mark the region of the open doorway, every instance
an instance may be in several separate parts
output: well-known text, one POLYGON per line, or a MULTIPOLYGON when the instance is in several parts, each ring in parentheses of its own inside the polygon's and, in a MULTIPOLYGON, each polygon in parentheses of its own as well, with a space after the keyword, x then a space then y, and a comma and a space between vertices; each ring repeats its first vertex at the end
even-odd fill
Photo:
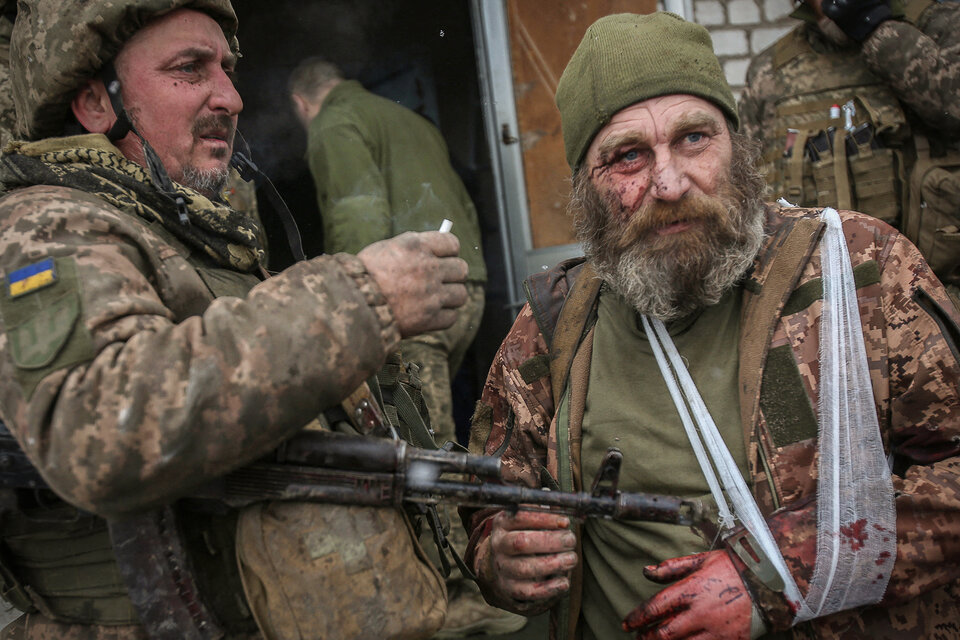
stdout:
MULTIPOLYGON (((490 166, 490 153, 486 141, 469 2, 442 0, 274 0, 232 0, 240 22, 239 38, 244 56, 240 63, 238 87, 245 104, 239 128, 250 146, 254 161, 272 180, 296 218, 308 257, 322 252, 322 226, 309 170, 305 158, 305 137, 287 96, 287 78, 304 57, 321 56, 337 64, 348 78, 359 80, 368 90, 395 101, 425 116, 441 130, 451 154, 451 161, 469 191, 479 215, 489 276, 485 317, 478 336, 454 384, 458 434, 465 436, 467 423, 493 355, 513 320, 504 286, 506 280, 490 166)), ((275 271, 293 262, 280 223, 272 214, 272 207, 261 191, 258 198, 270 241, 270 267, 275 271)))

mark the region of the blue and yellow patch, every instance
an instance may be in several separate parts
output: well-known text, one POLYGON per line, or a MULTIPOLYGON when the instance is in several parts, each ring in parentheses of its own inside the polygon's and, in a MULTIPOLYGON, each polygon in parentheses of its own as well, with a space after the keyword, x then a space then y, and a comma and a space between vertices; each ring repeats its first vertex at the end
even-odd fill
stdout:
POLYGON ((38 290, 55 283, 58 279, 53 258, 48 258, 42 261, 26 266, 10 273, 7 278, 9 296, 13 298, 38 290))

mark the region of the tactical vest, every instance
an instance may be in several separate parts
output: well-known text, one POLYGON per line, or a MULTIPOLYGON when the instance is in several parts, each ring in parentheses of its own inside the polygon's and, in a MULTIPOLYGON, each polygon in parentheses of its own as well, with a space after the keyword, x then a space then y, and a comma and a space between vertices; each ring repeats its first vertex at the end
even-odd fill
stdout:
MULTIPOLYGON (((932 150, 919 123, 909 121, 906 110, 888 86, 868 69, 856 51, 811 43, 807 24, 793 30, 774 45, 774 82, 784 92, 775 102, 775 131, 766 132, 762 159, 773 194, 801 207, 830 207, 862 211, 900 228, 918 248, 945 284, 960 284, 960 149, 955 141, 935 140, 932 150)), ((930 0, 915 0, 906 6, 906 18, 916 24, 923 12, 934 3, 930 0)))
MULTIPOLYGON (((54 621, 65 623, 105 625, 136 625, 140 623, 118 568, 105 520, 71 506, 48 490, 2 489, 0 495, 4 502, 0 509, 0 587, 4 598, 23 612, 37 612, 54 621)), ((208 510, 192 510, 189 504, 178 504, 180 519, 190 523, 190 527, 182 532, 188 555, 194 566, 194 575, 204 599, 229 633, 255 632, 257 628, 245 600, 235 558, 236 512, 212 513, 208 510)), ((260 279, 255 275, 221 267, 205 255, 191 252, 187 260, 196 270, 214 298, 224 296, 245 296, 260 279)), ((150 224, 151 229, 186 255, 186 247, 158 224, 150 224)))

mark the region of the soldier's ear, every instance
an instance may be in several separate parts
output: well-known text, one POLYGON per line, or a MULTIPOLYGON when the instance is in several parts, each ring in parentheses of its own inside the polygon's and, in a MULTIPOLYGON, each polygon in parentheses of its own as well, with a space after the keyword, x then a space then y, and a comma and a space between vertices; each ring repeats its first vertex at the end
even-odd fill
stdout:
POLYGON ((295 112, 299 121, 305 128, 309 128, 309 124, 312 119, 313 115, 310 102, 300 94, 294 93, 291 96, 291 101, 295 112))
POLYGON ((107 91, 100 78, 89 81, 78 90, 71 103, 71 109, 77 120, 89 133, 107 133, 116 119, 107 91))

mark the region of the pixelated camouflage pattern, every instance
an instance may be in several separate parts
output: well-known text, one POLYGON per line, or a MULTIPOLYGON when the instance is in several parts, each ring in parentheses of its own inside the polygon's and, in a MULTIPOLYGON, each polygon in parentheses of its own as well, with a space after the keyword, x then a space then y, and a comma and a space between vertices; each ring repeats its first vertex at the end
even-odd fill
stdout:
POLYGON ((247 211, 235 210, 180 184, 173 183, 172 190, 186 202, 189 224, 183 224, 173 209, 171 197, 160 193, 143 167, 129 160, 102 134, 87 134, 28 143, 17 140, 10 144, 0 162, 0 180, 6 189, 37 185, 64 186, 90 193, 126 212, 157 222, 190 247, 198 249, 222 265, 244 271, 251 271, 258 268, 263 259, 264 251, 258 240, 265 237, 256 218, 247 211))
MULTIPOLYGON (((101 626, 59 623, 48 619, 41 614, 25 614, 0 631, 0 640, 149 640, 149 636, 138 626, 127 625, 111 626, 101 626)), ((231 634, 229 640, 262 640, 263 636, 258 633, 231 634)))
MULTIPOLYGON (((957 638, 960 603, 955 597, 960 588, 960 402, 958 395, 960 369, 955 348, 937 320, 959 319, 944 290, 911 243, 890 226, 857 212, 840 212, 853 266, 874 260, 879 270, 879 281, 857 290, 865 341, 883 440, 904 476, 894 476, 898 522, 898 552, 886 595, 879 605, 836 614, 793 629, 795 637, 839 638, 957 638), (947 315, 936 319, 917 302, 925 293, 947 315)), ((555 439, 554 410, 548 376, 525 382, 520 365, 549 352, 528 305, 524 307, 494 359, 473 427, 488 434, 482 447, 488 455, 498 450, 511 435, 502 457, 504 477, 531 486, 541 486, 541 466, 556 476, 558 453, 555 439)), ((762 412, 748 444, 750 470, 759 506, 769 516, 782 551, 801 588, 805 593, 815 558, 816 442, 814 438, 775 448, 762 412), (768 482, 761 455, 772 471, 768 482)), ((805 308, 779 318, 769 346, 790 345, 812 406, 817 402, 820 299, 805 308)), ((757 600, 771 623, 793 618, 782 598, 759 593, 757 600)), ((473 552, 486 531, 490 511, 465 512, 473 552)), ((768 208, 768 230, 772 232, 792 217, 817 215, 816 210, 768 208)), ((771 238, 758 256, 752 278, 761 287, 777 250, 771 238)), ((799 273, 798 287, 819 277, 820 263, 818 247, 799 273)), ((756 297, 745 291, 745 310, 756 297)), ((865 535, 890 534, 868 529, 865 535)), ((580 434, 570 432, 570 440, 576 442, 580 434)), ((475 448, 483 440, 471 438, 475 448)))
POLYGON ((918 118, 927 132, 956 139, 960 136, 960 101, 956 100, 960 92, 960 5, 956 2, 935 3, 921 15, 916 28, 905 22, 889 21, 882 24, 862 45, 862 55, 868 67, 890 87, 918 118))
MULTIPOLYGON (((888 21, 881 25, 862 45, 862 56, 856 48, 841 49, 825 40, 812 25, 797 27, 816 50, 825 53, 839 53, 832 62, 850 66, 836 73, 858 81, 871 76, 886 83, 913 115, 911 124, 936 133, 941 137, 960 137, 960 106, 955 98, 960 92, 960 4, 952 1, 934 5, 925 11, 916 27, 906 22, 888 21)), ((821 76, 832 71, 804 65, 790 66, 778 74, 774 66, 775 44, 756 56, 751 63, 747 75, 747 85, 742 94, 739 105, 743 133, 763 144, 766 153, 775 138, 781 137, 776 128, 776 105, 793 96, 810 92, 821 82, 821 76)))
POLYGON ((75 330, 88 331, 93 355, 81 364, 67 367, 56 361, 40 372, 40 381, 30 398, 18 383, 7 326, 0 339, 0 414, 48 483, 69 502, 98 514, 115 514, 167 502, 202 483, 263 455, 328 407, 333 406, 376 371, 399 340, 399 331, 382 295, 357 258, 345 255, 325 256, 300 263, 240 295, 215 299, 214 285, 236 274, 189 250, 161 228, 77 190, 37 186, 18 190, 0 199, 0 272, 5 274, 53 255, 74 261, 81 285, 77 289, 81 311, 75 330))
POLYGON ((421 388, 437 443, 441 445, 448 441, 456 441, 451 384, 479 328, 485 302, 484 285, 474 282, 467 282, 468 301, 459 309, 457 321, 448 329, 430 332, 401 341, 401 351, 404 361, 415 363, 419 366, 419 376, 422 384, 421 388))
POLYGON ((16 121, 16 114, 11 83, 9 62, 10 58, 10 42, 13 24, 6 14, 7 8, 15 6, 13 0, 0 0, 0 151, 14 136, 16 121))
POLYGON ((70 99, 83 82, 96 76, 107 62, 112 60, 126 41, 149 20, 179 8, 191 8, 208 14, 219 23, 233 51, 240 51, 236 38, 237 20, 230 0, 95 0, 20 0, 18 18, 12 36, 10 52, 12 82, 17 113, 18 137, 37 140, 44 137, 62 135, 70 99))

